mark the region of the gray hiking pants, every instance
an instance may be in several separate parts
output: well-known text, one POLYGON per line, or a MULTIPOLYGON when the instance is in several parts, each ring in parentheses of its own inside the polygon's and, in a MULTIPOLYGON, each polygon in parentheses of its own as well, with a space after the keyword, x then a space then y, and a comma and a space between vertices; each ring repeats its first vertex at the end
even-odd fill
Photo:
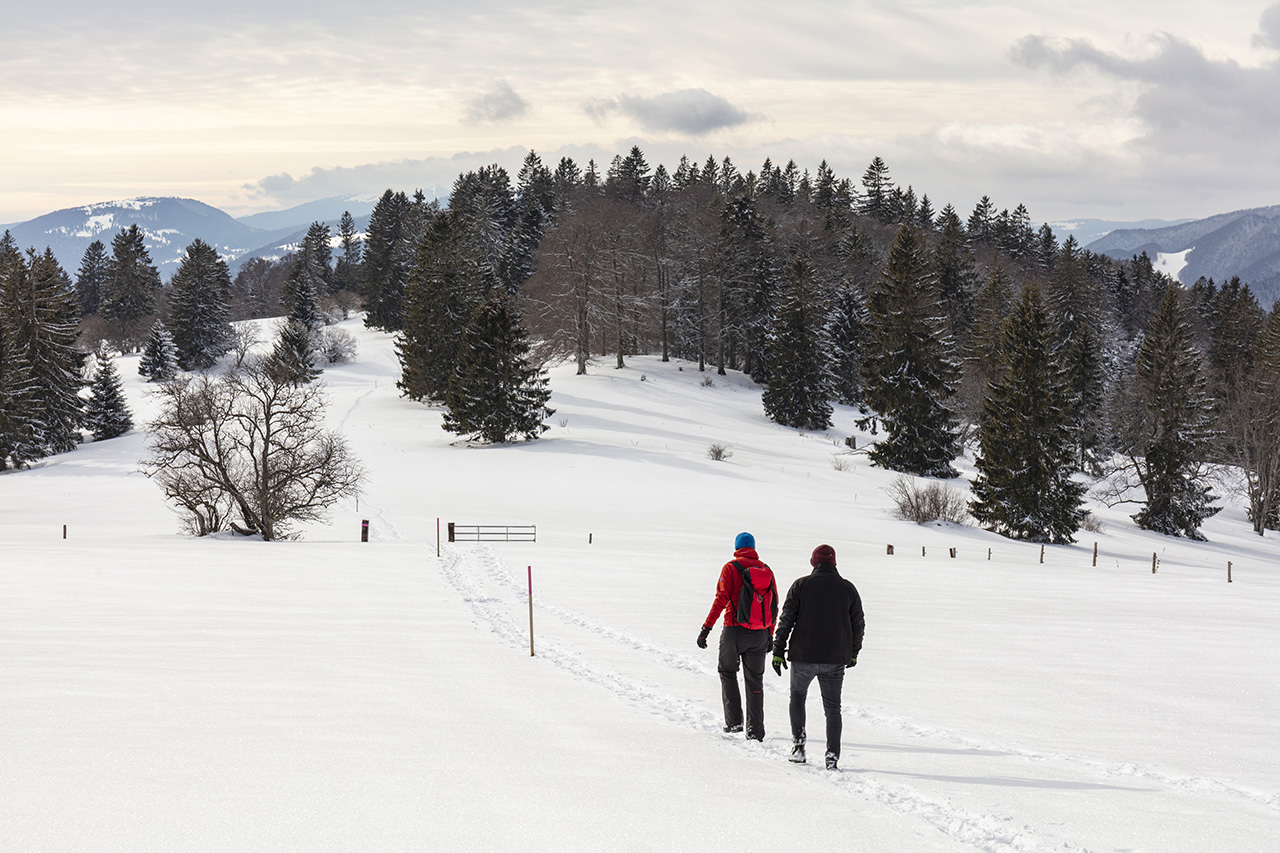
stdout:
POLYGON ((770 631, 762 629, 758 630, 735 626, 722 627, 719 649, 718 667, 721 683, 726 727, 744 725, 743 706, 737 675, 740 663, 743 670, 747 696, 745 723, 746 737, 760 740, 764 739, 763 678, 766 656, 771 646, 770 631))
POLYGON ((841 695, 845 664, 818 664, 792 661, 790 667, 790 698, 789 711, 793 740, 805 741, 806 735, 805 727, 806 719, 805 704, 810 683, 816 676, 819 685, 826 722, 826 752, 839 758, 842 732, 841 705, 841 695))

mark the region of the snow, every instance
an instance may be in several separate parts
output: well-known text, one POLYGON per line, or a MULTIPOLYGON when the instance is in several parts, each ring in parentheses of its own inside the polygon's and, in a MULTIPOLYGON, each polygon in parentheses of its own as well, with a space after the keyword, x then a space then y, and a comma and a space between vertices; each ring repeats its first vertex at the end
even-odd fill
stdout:
POLYGON ((1156 253, 1154 264, 1156 270, 1166 274, 1177 280, 1181 272, 1188 263, 1188 256, 1195 248, 1191 247, 1182 251, 1174 253, 1156 253))
MULTIPOLYGON (((719 849, 745 832, 759 849, 1264 851, 1280 836, 1280 762, 1274 714, 1280 705, 1280 583, 1277 541, 1255 536, 1235 502, 1206 523, 1204 544, 1137 531, 1124 510, 1093 507, 1107 530, 1043 550, 960 525, 918 526, 894 519, 884 489, 895 477, 845 449, 857 412, 837 405, 834 430, 802 433, 769 423, 751 381, 642 357, 575 377, 572 365, 553 369, 550 430, 536 443, 468 449, 440 429, 441 412, 400 398, 392 338, 346 321, 361 348, 356 362, 326 370, 333 420, 371 472, 364 493, 293 543, 182 536, 157 487, 137 471, 146 438, 139 430, 0 477, 0 802, 6 850, 719 849), (766 672, 766 742, 723 735, 714 649, 693 644, 738 531, 750 530, 783 588, 807 570, 810 550, 827 541, 866 602, 867 644, 845 681, 842 771, 790 765, 786 681, 766 672), (537 543, 436 544, 436 524, 537 524, 537 543), (529 655, 528 568, 533 567, 535 651, 529 655), (705 454, 713 442, 730 446, 733 457, 716 463, 705 454), (370 520, 371 542, 359 543, 360 520, 370 520)), ((130 355, 116 360, 138 424, 155 411, 130 355)), ((811 733, 822 730, 816 687, 807 702, 811 733)))

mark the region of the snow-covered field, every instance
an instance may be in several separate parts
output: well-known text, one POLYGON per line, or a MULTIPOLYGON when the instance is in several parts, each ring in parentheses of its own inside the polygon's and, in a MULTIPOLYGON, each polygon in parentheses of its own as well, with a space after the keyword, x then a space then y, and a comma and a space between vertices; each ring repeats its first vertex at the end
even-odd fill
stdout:
MULTIPOLYGON (((1266 851, 1280 848, 1280 545, 1254 535, 1235 501, 1206 525, 1207 544, 1138 532, 1123 509, 1096 509, 1107 530, 1043 552, 969 527, 913 525, 893 518, 884 490, 893 476, 850 454, 846 471, 832 463, 856 416, 841 408, 829 434, 802 434, 767 422, 751 382, 639 357, 625 369, 554 370, 551 428, 537 443, 485 448, 453 447, 438 412, 398 397, 392 340, 348 321, 361 346, 356 363, 326 371, 333 419, 371 472, 364 494, 290 544, 184 536, 156 486, 136 471, 146 443, 139 431, 0 477, 0 848, 7 851, 454 850, 1266 851), (789 765, 786 681, 766 672, 766 742, 722 735, 714 649, 693 644, 736 532, 750 530, 784 588, 807 569, 811 548, 828 541, 864 597, 868 625, 864 653, 845 681, 843 770, 789 765), (537 524, 537 543, 436 545, 436 523, 537 524), (533 567, 536 655, 529 656, 528 567, 533 567), (730 460, 709 460, 711 443, 730 445, 730 460), (370 520, 371 542, 359 542, 361 519, 370 520)), ((150 409, 132 356, 118 360, 140 421, 150 409)), ((821 726, 816 687, 809 700, 810 730, 821 726)))

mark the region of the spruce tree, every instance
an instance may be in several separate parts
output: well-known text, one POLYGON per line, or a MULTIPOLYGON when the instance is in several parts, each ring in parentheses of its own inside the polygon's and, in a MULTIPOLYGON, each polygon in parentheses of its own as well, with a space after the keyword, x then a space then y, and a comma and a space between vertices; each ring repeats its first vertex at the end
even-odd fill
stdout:
POLYGON ((90 386, 90 395, 86 404, 85 425, 96 440, 104 440, 120 436, 132 429, 133 423, 125 398, 122 383, 111 356, 107 343, 102 341, 94 354, 96 371, 94 379, 90 386))
POLYGON ((446 430, 491 444, 507 442, 522 437, 527 440, 537 439, 547 428, 544 420, 555 412, 547 407, 550 394, 545 370, 529 363, 530 346, 510 295, 495 288, 464 330, 455 370, 445 396, 447 410, 442 424, 446 430))
POLYGON ((951 464, 959 449, 957 425, 950 406, 959 380, 953 341, 947 333, 945 318, 937 295, 936 282, 922 234, 915 227, 904 225, 899 228, 882 277, 868 297, 869 343, 864 361, 865 401, 876 414, 866 422, 882 424, 887 435, 868 451, 874 465, 920 476, 941 477, 959 476, 951 464))
POLYGON ((177 353, 178 365, 185 370, 203 370, 212 367, 220 357, 230 349, 232 332, 229 320, 229 305, 231 282, 227 266, 214 249, 200 239, 196 239, 187 247, 183 259, 172 278, 169 306, 169 325, 177 353))
POLYGON ((1280 526, 1280 303, 1272 307, 1256 345, 1256 364, 1252 373, 1247 394, 1246 421, 1244 425, 1246 439, 1243 443, 1243 464, 1249 500, 1249 517, 1255 531, 1261 536, 1266 529, 1274 529, 1280 526))
POLYGON ((1169 535, 1201 540, 1200 523, 1221 509, 1210 505, 1216 498, 1204 482, 1202 470, 1214 432, 1201 355, 1194 345, 1191 326, 1185 314, 1176 286, 1168 286, 1136 355, 1136 388, 1144 416, 1131 456, 1146 496, 1145 507, 1133 517, 1140 527, 1169 535))
POLYGON ((1067 364, 1076 398, 1076 408, 1073 414, 1077 440, 1077 466, 1082 471, 1095 458, 1102 442, 1102 410, 1105 386, 1103 320, 1105 313, 1104 295, 1096 279, 1089 271, 1088 259, 1073 235, 1062 245, 1049 278, 1046 293, 1047 301, 1054 314, 1062 345, 1063 359, 1067 364))
POLYGON ((812 266, 804 254, 797 254, 793 261, 773 324, 768 346, 769 380, 762 397, 765 413, 777 423, 795 428, 821 430, 831 426, 833 379, 829 364, 829 345, 822 323, 824 313, 815 286, 812 266))
POLYGON ((978 477, 973 481, 971 511, 977 521, 1010 538, 1057 544, 1070 543, 1085 514, 1080 501, 1086 487, 1072 480, 1074 461, 1071 410, 1073 393, 1058 351, 1059 347, 1050 317, 1037 288, 1027 286, 1004 324, 998 353, 1003 369, 990 384, 982 404, 979 432, 978 477))
POLYGON ((366 326, 387 331, 398 331, 403 328, 405 319, 405 290, 411 257, 406 255, 403 246, 405 239, 405 221, 410 205, 408 197, 402 192, 394 193, 388 188, 376 205, 370 217, 361 267, 361 287, 366 315, 364 322, 366 326))
POLYGON ((162 322, 158 321, 154 325, 143 348, 143 352, 139 362, 138 373, 151 382, 163 382, 173 378, 178 370, 177 349, 172 337, 162 322))
POLYGON ((112 255, 108 263, 107 278, 101 294, 100 314, 115 324, 116 334, 127 347, 136 348, 140 342, 147 319, 155 313, 155 296, 162 286, 160 278, 147 250, 141 230, 134 224, 118 233, 112 240, 112 255))
POLYGON ((831 343, 834 398, 839 402, 848 405, 862 405, 863 398, 862 362, 867 341, 867 317, 864 299, 858 288, 852 282, 845 280, 836 294, 828 325, 827 334, 831 343))
POLYGON ((952 206, 947 204, 940 216, 941 228, 933 258, 939 292, 949 320, 951 334, 959 346, 963 347, 969 338, 974 320, 974 303, 978 277, 974 255, 968 245, 968 240, 964 227, 952 206))
POLYGON ((353 218, 349 211, 344 211, 340 221, 338 234, 342 251, 336 262, 333 278, 335 290, 357 292, 360 288, 360 274, 362 243, 353 218))
POLYGON ((109 263, 104 244, 99 240, 94 240, 85 251, 76 277, 76 290, 83 317, 98 314, 102 292, 107 285, 109 271, 109 263))
POLYGON ((45 454, 36 439, 40 413, 36 396, 37 390, 25 349, 19 346, 18 338, 24 313, 28 306, 24 303, 29 290, 26 262, 7 229, 0 241, 0 470, 23 467, 45 454))
POLYGON ((892 199, 894 185, 890 177, 887 165, 881 157, 876 156, 868 166, 861 179, 863 189, 859 209, 861 215, 873 218, 883 223, 891 223, 894 218, 892 199))
POLYGON ((315 380, 322 372, 316 365, 317 357, 312 333, 303 322, 295 319, 289 319, 281 326, 276 343, 272 351, 267 357, 264 365, 269 374, 275 381, 292 385, 305 385, 315 380))
POLYGON ((417 261, 407 287, 404 331, 395 344, 403 372, 399 386, 406 395, 415 400, 443 401, 456 368, 463 334, 485 292, 479 262, 467 252, 467 242, 458 236, 462 224, 451 208, 433 219, 420 245, 417 261))

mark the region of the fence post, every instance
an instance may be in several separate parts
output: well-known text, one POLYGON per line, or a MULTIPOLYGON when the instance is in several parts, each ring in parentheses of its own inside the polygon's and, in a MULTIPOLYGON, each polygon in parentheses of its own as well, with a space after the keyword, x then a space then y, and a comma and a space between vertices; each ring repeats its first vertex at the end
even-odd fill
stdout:
POLYGON ((1096 568, 1097 562, 1098 548, 1098 544, 1095 540, 1093 547, 1092 565, 1096 568))
POLYGON ((1153 551, 1152 564, 1152 572, 1153 574, 1157 573, 1157 553, 1153 551))
POLYGON ((593 533, 589 533, 589 537, 588 542, 589 545, 593 543, 593 533))
POLYGON ((886 555, 894 555, 894 547, 891 543, 886 546, 886 555))
POLYGON ((922 557, 926 556, 926 550, 925 546, 922 546, 922 557))
POLYGON ((363 518, 361 525, 361 542, 369 542, 369 520, 363 518))
POLYGON ((528 568, 529 609, 530 641, 530 653, 531 657, 535 655, 534 648, 534 633, 533 610, 533 603, 532 599, 533 595, 532 583, 531 564, 528 568))
POLYGON ((450 521, 447 525, 447 540, 450 544, 455 542, 455 523, 450 521))
POLYGON ((1228 560, 1227 571, 1227 582, 1232 584, 1232 562, 1228 560))
POLYGON ((1040 550, 1040 557, 1039 561, 1042 565, 1044 562, 1045 546, 1043 543, 1040 550))
POLYGON ((65 523, 62 527, 62 537, 64 540, 67 539, 67 526, 65 523))
POLYGON ((988 561, 991 561, 992 557, 992 550, 989 546, 988 553, 988 561))
POLYGON ((950 558, 954 559, 957 555, 957 549, 953 547, 949 549, 950 558))

